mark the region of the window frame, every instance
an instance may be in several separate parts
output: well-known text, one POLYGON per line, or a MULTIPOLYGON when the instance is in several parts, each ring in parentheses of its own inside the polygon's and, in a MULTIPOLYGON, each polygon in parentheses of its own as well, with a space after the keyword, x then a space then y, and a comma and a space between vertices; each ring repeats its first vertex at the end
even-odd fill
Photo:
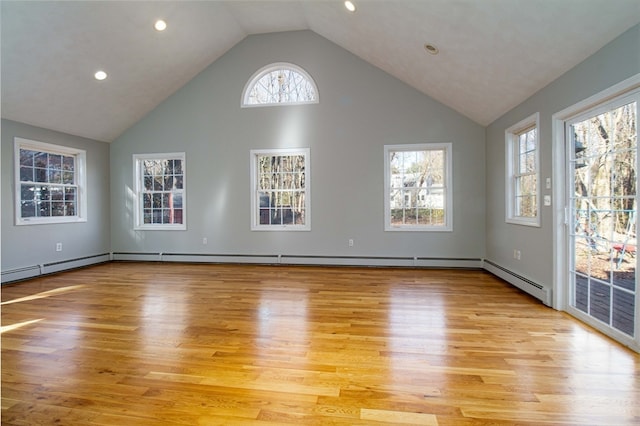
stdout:
POLYGON ((278 62, 266 65, 255 72, 247 82, 242 92, 241 105, 242 108, 266 107, 277 106, 305 105, 318 104, 319 102, 319 93, 315 81, 308 72, 301 67, 295 64, 286 62, 278 62), (281 69, 287 69, 295 72, 303 76, 312 86, 315 94, 315 99, 311 101, 285 102, 262 103, 254 104, 249 103, 249 100, 251 91, 257 82, 268 73, 275 71, 281 69))
POLYGON ((540 114, 538 112, 529 116, 510 127, 505 130, 505 168, 506 172, 505 193, 505 219, 506 223, 535 227, 540 227, 541 205, 540 158, 540 114), (536 130, 534 159, 535 163, 535 173, 530 173, 526 175, 534 176, 536 181, 535 196, 535 209, 536 213, 535 217, 518 216, 516 203, 518 198, 516 180, 526 174, 517 172, 519 164, 518 157, 520 153, 519 144, 519 137, 534 129, 536 130))
POLYGON ((384 145, 384 230, 394 232, 453 232, 453 174, 452 143, 422 143, 420 144, 410 144, 384 145), (444 203, 444 225, 426 225, 410 224, 392 225, 391 220, 391 160, 390 156, 392 152, 415 152, 417 151, 443 151, 445 156, 444 167, 444 185, 443 189, 444 203))
POLYGON ((134 230, 155 231, 183 231, 187 230, 187 183, 186 156, 185 152, 176 152, 172 153, 133 154, 134 190, 134 230), (143 203, 142 199, 144 184, 144 175, 141 168, 142 162, 146 160, 182 160, 182 168, 183 184, 180 192, 182 196, 182 223, 178 224, 160 224, 156 223, 146 224, 144 222, 143 203))
POLYGON ((310 148, 285 148, 283 149, 254 149, 250 150, 251 210, 251 231, 311 231, 311 171, 310 148), (259 174, 258 167, 258 156, 263 155, 279 156, 284 155, 304 155, 305 159, 305 183, 304 187, 305 197, 305 223, 302 225, 291 224, 267 225, 260 224, 259 217, 260 212, 259 203, 259 197, 258 178, 259 174))
MULTIPOLYGON (((38 141, 15 137, 14 140, 14 182, 15 188, 14 195, 15 223, 16 226, 87 222, 87 168, 86 151, 81 149, 38 141), (22 182, 20 176, 20 151, 22 149, 47 153, 74 157, 74 184, 70 186, 76 187, 76 199, 75 214, 70 216, 46 216, 22 217, 22 203, 21 188, 22 182)), ((53 185, 49 183, 29 181, 42 185, 53 185)))

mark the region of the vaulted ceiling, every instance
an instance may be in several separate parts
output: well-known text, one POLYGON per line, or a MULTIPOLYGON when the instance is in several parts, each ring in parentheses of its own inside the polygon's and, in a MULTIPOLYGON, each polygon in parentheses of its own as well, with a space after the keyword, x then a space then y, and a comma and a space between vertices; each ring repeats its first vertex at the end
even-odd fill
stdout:
POLYGON ((110 142, 246 36, 263 33, 307 29, 313 31, 480 124, 487 125, 608 43, 640 20, 640 0, 353 0, 358 9, 353 13, 346 11, 342 0, 214 1, 52 1, 40 2, 3 0, 1 4, 1 49, 2 117, 75 135, 110 142), (163 33, 153 30, 153 23, 162 17, 169 26, 163 33), (105 81, 95 81, 93 74, 102 68, 109 74, 105 81), (425 49, 425 43, 439 48, 439 54, 431 55, 425 49))

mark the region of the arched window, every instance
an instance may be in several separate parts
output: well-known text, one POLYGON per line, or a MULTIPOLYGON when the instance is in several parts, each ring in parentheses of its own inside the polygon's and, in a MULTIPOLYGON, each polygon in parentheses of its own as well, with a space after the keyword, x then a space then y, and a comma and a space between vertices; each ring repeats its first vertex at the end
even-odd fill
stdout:
POLYGON ((315 83, 309 74, 299 66, 289 63, 274 63, 260 69, 253 75, 246 85, 243 94, 242 107, 290 104, 307 104, 318 103, 318 92, 315 83))

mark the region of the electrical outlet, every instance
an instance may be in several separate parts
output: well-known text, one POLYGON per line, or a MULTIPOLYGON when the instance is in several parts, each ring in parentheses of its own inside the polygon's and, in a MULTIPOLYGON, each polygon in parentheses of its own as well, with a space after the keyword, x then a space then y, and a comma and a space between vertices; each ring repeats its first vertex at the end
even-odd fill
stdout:
POLYGON ((57 242, 55 247, 56 251, 57 252, 61 252, 62 250, 62 244, 61 242, 57 242))
POLYGON ((521 251, 517 249, 514 249, 513 254, 513 258, 517 260, 520 260, 521 258, 521 251))
POLYGON ((207 245, 208 244, 208 240, 207 237, 203 237, 202 239, 202 243, 203 245, 207 245))
POLYGON ((349 247, 353 247, 354 245, 354 241, 353 239, 349 239, 348 241, 348 245, 349 247))

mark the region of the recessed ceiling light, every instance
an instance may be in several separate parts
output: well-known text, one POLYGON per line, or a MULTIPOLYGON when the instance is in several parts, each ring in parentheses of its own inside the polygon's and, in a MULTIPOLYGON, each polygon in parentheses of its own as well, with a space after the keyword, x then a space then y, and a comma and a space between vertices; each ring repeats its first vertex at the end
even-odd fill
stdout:
POLYGON ((167 23, 163 20, 157 20, 154 25, 154 28, 158 31, 164 31, 167 27, 167 23))
POLYGON ((350 0, 346 0, 344 3, 346 9, 350 12, 355 12, 356 8, 355 4, 351 1, 350 0))
POLYGON ((99 71, 97 71, 94 75, 95 79, 101 81, 106 79, 107 77, 107 73, 101 70, 99 71))
POLYGON ((439 49, 434 45, 428 43, 424 45, 425 50, 429 53, 433 55, 437 55, 439 53, 439 49))

